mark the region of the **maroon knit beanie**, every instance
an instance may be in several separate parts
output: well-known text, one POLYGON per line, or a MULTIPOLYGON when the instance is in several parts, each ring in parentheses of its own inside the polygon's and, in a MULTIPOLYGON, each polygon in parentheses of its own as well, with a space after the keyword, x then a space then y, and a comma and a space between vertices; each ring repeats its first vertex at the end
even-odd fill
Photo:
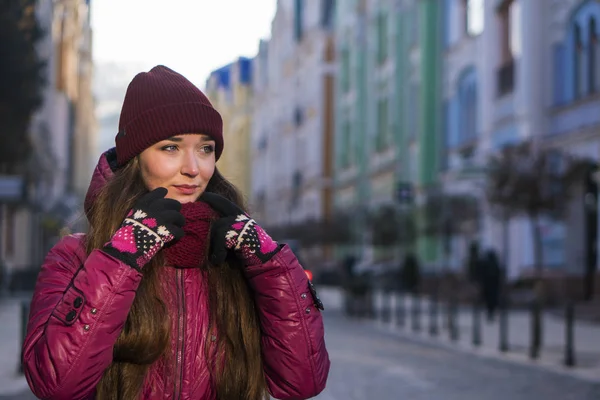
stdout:
POLYGON ((118 166, 122 166, 150 146, 158 142, 179 134, 194 133, 209 135, 216 143, 215 155, 218 160, 223 150, 222 118, 201 90, 180 74, 164 66, 156 66, 149 71, 137 74, 130 83, 127 89, 119 120, 119 132, 115 137, 118 166))

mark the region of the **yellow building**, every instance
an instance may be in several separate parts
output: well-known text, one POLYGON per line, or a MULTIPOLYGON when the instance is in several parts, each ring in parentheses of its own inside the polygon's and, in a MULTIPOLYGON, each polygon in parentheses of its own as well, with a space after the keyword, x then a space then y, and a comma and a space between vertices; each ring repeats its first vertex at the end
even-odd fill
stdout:
POLYGON ((95 163, 92 156, 95 152, 95 144, 97 128, 97 122, 95 116, 95 104, 92 89, 93 70, 92 49, 92 34, 89 5, 89 1, 83 0, 61 0, 55 2, 55 18, 53 22, 53 28, 56 60, 54 66, 56 75, 56 89, 64 93, 72 106, 73 114, 73 121, 71 141, 71 149, 68 182, 68 189, 81 199, 86 193, 95 163))
POLYGON ((229 180, 238 187, 246 199, 249 199, 251 191, 250 137, 252 104, 252 86, 251 82, 252 70, 252 59, 241 57, 234 62, 212 72, 206 83, 206 93, 213 105, 222 114, 224 125, 224 151, 217 165, 220 172, 229 180))

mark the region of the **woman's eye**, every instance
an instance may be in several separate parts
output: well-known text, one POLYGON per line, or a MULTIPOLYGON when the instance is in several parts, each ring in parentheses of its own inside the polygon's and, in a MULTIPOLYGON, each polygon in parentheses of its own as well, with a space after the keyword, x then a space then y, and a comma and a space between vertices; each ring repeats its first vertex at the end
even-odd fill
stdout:
POLYGON ((214 150, 214 146, 210 145, 207 145, 202 147, 202 152, 209 154, 213 152, 214 150))
POLYGON ((177 146, 175 145, 168 145, 163 147, 160 149, 164 151, 171 152, 177 150, 177 146))

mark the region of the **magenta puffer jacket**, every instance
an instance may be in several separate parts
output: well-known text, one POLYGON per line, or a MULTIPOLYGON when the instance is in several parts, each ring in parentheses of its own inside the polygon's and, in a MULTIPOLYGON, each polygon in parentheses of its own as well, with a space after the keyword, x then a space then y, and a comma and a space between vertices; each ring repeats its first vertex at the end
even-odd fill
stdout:
MULTIPOLYGON (((112 361, 114 345, 124 324, 143 274, 98 249, 86 257, 83 234, 66 236, 49 252, 39 274, 33 298, 23 351, 24 373, 33 392, 38 398, 69 400, 95 398, 95 387, 112 361)), ((261 324, 264 371, 269 391, 276 399, 305 399, 315 396, 325 388, 330 362, 325 346, 322 316, 311 293, 306 275, 291 250, 286 245, 270 261, 260 266, 247 268, 246 275, 253 290, 261 324)), ((162 282, 171 282, 172 294, 165 299, 173 317, 172 350, 176 363, 156 362, 150 369, 142 395, 143 399, 216 399, 204 355, 205 343, 213 337, 207 330, 208 300, 200 269, 187 269, 164 266, 162 282)), ((90 205, 97 190, 112 173, 104 154, 96 168, 86 203, 90 205)))

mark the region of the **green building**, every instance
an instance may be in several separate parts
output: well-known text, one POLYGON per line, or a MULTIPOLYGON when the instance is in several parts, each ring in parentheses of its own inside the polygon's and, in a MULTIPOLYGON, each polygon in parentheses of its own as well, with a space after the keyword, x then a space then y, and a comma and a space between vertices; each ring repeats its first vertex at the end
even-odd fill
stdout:
MULTIPOLYGON (((408 208, 417 216, 425 192, 436 184, 439 166, 441 128, 441 64, 442 58, 440 0, 393 1, 356 0, 336 3, 336 47, 338 64, 336 94, 336 121, 334 199, 335 209, 342 212, 351 212, 355 223, 356 240, 352 246, 344 246, 340 252, 352 251, 356 255, 376 261, 393 259, 399 255, 395 249, 399 246, 372 246, 373 236, 370 227, 377 210, 397 210, 408 208), (410 202, 402 201, 403 188, 410 189, 410 202)), ((436 261, 438 246, 435 241, 421 236, 416 242, 416 249, 424 263, 436 261)))

